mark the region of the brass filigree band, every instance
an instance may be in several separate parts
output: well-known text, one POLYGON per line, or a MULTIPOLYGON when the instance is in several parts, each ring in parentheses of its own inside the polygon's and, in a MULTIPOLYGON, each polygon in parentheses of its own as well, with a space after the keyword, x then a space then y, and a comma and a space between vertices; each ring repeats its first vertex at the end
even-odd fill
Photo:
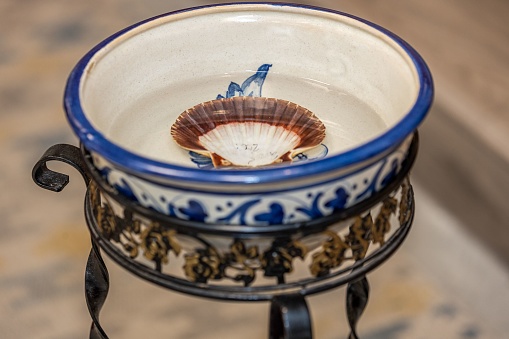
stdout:
POLYGON ((346 233, 336 232, 330 228, 318 234, 324 239, 318 247, 311 249, 306 243, 306 238, 277 237, 270 240, 263 248, 257 244, 251 245, 240 239, 231 239, 231 244, 226 251, 221 251, 197 235, 196 239, 202 244, 191 251, 184 250, 177 231, 157 222, 148 222, 136 217, 129 209, 123 209, 123 216, 117 215, 106 197, 100 194, 94 182, 90 183, 91 200, 99 231, 105 239, 120 246, 126 255, 133 259, 137 258, 140 254, 146 259, 154 263, 156 270, 162 272, 162 265, 169 263, 170 253, 177 257, 183 253, 183 273, 187 279, 193 282, 206 283, 212 280, 221 280, 226 279, 249 286, 255 281, 258 271, 267 277, 276 277, 280 283, 285 282, 285 276, 294 270, 294 259, 310 260, 309 271, 312 276, 319 277, 332 273, 331 271, 344 265, 346 261, 354 262, 365 258, 370 248, 374 245, 383 246, 393 226, 399 227, 411 217, 411 200, 409 196, 410 184, 406 178, 400 187, 399 202, 395 196, 390 196, 381 202, 380 206, 354 218, 346 233), (397 219, 400 225, 391 225, 391 219, 397 219), (399 211, 397 218, 390 218, 399 211), (378 210, 375 217, 371 216, 378 210))

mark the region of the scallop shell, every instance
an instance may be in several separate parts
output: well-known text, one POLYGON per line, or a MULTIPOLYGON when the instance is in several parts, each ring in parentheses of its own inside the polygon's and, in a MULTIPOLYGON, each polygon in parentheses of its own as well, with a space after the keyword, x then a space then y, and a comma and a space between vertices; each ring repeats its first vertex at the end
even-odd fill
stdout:
POLYGON ((176 142, 183 148, 210 157, 215 167, 228 166, 254 167, 268 165, 292 160, 292 156, 303 151, 319 145, 325 137, 325 125, 310 111, 289 101, 271 98, 257 97, 233 97, 219 99, 199 104, 187 110, 181 114, 171 128, 171 134, 176 142))

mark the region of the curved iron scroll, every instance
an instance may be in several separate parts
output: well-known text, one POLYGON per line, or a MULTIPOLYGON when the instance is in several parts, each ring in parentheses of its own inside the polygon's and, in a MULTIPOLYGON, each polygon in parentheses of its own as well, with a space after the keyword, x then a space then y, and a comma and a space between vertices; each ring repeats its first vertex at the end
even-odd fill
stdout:
MULTIPOLYGON (((87 186, 90 181, 86 171, 86 166, 79 148, 68 144, 58 144, 49 148, 43 155, 35 165, 32 171, 32 178, 37 185, 45 189, 56 192, 62 191, 69 182, 69 176, 65 174, 52 171, 47 166, 47 162, 52 161, 59 161, 70 165, 76 169, 81 175, 87 186)), ((92 248, 87 261, 85 276, 85 292, 87 305, 93 322, 90 331, 90 339, 107 339, 107 336, 99 323, 99 314, 108 294, 109 286, 109 279, 108 272, 100 253, 100 249, 92 237, 92 248)))
POLYGON ((47 168, 47 162, 52 161, 58 161, 66 163, 78 170, 87 185, 90 180, 86 171, 86 166, 79 148, 68 144, 57 144, 49 148, 35 165, 32 171, 32 178, 37 185, 45 189, 56 192, 60 192, 69 182, 69 176, 61 173, 55 172, 47 168))

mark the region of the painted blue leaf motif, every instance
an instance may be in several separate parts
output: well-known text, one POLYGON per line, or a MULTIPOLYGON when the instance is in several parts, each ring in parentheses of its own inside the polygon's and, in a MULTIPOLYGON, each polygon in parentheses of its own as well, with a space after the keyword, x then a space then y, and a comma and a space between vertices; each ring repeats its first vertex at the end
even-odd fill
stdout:
POLYGON ((108 167, 104 167, 100 169, 98 169, 99 173, 103 178, 107 179, 109 175, 112 171, 112 169, 108 167))
POLYGON ((396 176, 398 171, 398 160, 396 159, 394 159, 391 164, 391 168, 389 172, 383 179, 381 183, 384 188, 387 184, 388 184, 393 181, 393 180, 396 176))
POLYGON ((336 197, 333 199, 325 203, 325 207, 334 209, 333 210, 333 212, 337 212, 344 209, 346 204, 349 197, 349 196, 348 192, 342 187, 338 189, 335 192, 336 197))
POLYGON ((270 64, 262 64, 258 69, 256 73, 249 77, 240 85, 234 82, 231 82, 224 96, 221 94, 217 95, 216 99, 228 98, 238 96, 250 96, 261 97, 262 87, 269 70, 272 65, 270 64))
POLYGON ((179 212, 185 215, 192 221, 204 222, 206 218, 208 215, 205 210, 203 206, 200 202, 192 199, 188 201, 188 207, 183 207, 179 208, 179 212))
POLYGON ((303 161, 308 160, 308 156, 304 153, 299 153, 295 155, 292 159, 293 162, 303 161))
POLYGON ((121 184, 114 184, 113 186, 117 191, 120 194, 124 196, 133 201, 137 202, 139 201, 135 195, 133 191, 127 182, 126 182, 124 178, 120 179, 121 184))
POLYGON ((322 192, 321 192, 317 194, 313 200, 311 207, 307 208, 308 207, 300 207, 296 208, 296 210, 303 213, 309 217, 311 219, 320 218, 318 217, 323 217, 323 213, 320 211, 319 206, 319 201, 323 194, 322 192))
POLYGON ((241 88, 237 83, 233 82, 231 82, 228 88, 227 93, 227 98, 238 96, 242 96, 243 94, 243 92, 241 88))
POLYGON ((328 154, 328 147, 324 144, 322 144, 312 149, 305 152, 299 153, 292 158, 292 161, 295 162, 305 161, 316 160, 323 158, 328 154))
POLYGON ((383 163, 380 166, 375 175, 372 179, 371 183, 365 188, 366 189, 356 196, 355 201, 362 198, 366 196, 368 197, 370 196, 377 191, 376 189, 376 185, 379 180, 381 173, 385 166, 387 162, 387 159, 384 159, 383 163))
POLYGON ((263 84, 268 73, 269 69, 272 65, 270 64, 264 64, 259 67, 256 73, 248 78, 244 81, 241 87, 242 95, 245 96, 252 96, 259 97, 263 95, 261 93, 263 84))
POLYGON ((189 154, 191 158, 191 161, 196 164, 198 168, 207 169, 212 168, 214 167, 211 158, 195 152, 189 150, 189 154))
POLYGON ((269 223, 267 224, 271 225, 278 225, 283 223, 284 218, 285 214, 284 209, 282 205, 278 203, 273 203, 269 206, 270 210, 271 211, 264 213, 262 213, 255 215, 254 219, 257 221, 269 223))
POLYGON ((246 225, 246 216, 249 209, 260 202, 260 199, 256 199, 254 200, 248 201, 242 204, 236 208, 226 216, 217 220, 220 222, 231 222, 234 218, 238 216, 239 218, 239 224, 242 225, 246 225))
POLYGON ((172 203, 168 203, 168 215, 172 217, 176 217, 177 216, 176 212, 176 208, 172 203))

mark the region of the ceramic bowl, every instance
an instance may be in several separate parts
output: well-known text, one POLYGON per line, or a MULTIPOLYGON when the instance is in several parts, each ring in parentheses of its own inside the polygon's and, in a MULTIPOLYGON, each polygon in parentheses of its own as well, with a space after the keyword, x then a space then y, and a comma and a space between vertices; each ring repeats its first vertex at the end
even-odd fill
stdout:
POLYGON ((398 172, 405 159, 413 134, 428 112, 433 96, 432 78, 425 63, 415 50, 397 36, 374 24, 347 14, 314 7, 276 3, 244 3, 198 7, 160 15, 129 27, 106 39, 85 55, 72 72, 67 83, 64 102, 69 122, 85 148, 92 154, 93 163, 107 182, 120 193, 144 206, 174 217, 213 224, 262 225, 294 223, 324 217, 360 202, 387 185, 398 172), (223 153, 205 148, 182 148, 175 135, 176 122, 191 109, 214 105, 218 114, 217 100, 227 107, 229 102, 246 102, 250 100, 268 102, 274 100, 305 108, 308 115, 318 119, 313 128, 325 128, 325 135, 308 149, 293 145, 285 153, 253 167, 249 159, 238 166, 229 157, 240 149, 241 156, 257 158, 258 143, 265 143, 263 153, 267 155, 280 144, 268 136, 271 132, 246 132, 242 140, 231 141, 227 135, 217 138, 234 145, 234 149, 223 153), (248 138, 253 134, 260 134, 255 141, 248 138))

